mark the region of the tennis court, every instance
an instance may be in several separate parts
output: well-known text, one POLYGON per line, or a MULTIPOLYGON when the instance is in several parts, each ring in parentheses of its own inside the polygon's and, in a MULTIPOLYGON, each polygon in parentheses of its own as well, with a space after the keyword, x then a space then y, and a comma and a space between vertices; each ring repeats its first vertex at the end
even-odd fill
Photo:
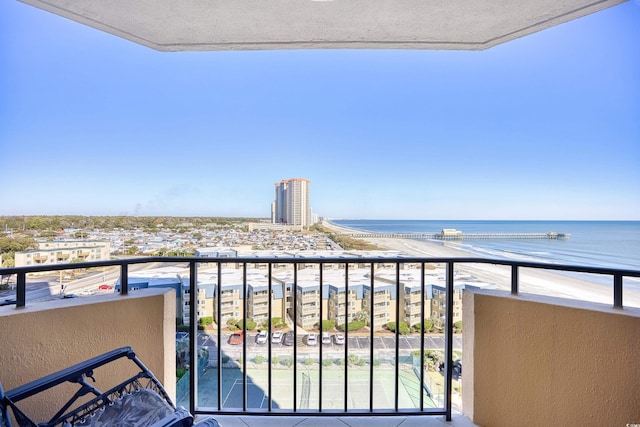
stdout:
MULTIPOLYGON (((322 377, 322 410, 345 410, 345 397, 349 409, 357 409, 368 410, 370 406, 370 393, 369 370, 350 369, 348 373, 347 392, 345 396, 344 370, 324 369, 322 377)), ((306 369, 300 366, 297 372, 298 376, 295 400, 297 409, 315 411, 320 407, 320 384, 318 369, 306 369)), ((273 369, 271 381, 272 409, 292 409, 294 405, 293 369, 273 369)), ((399 408, 419 408, 420 391, 424 393, 423 401, 426 408, 435 406, 420 384, 418 378, 411 371, 402 371, 399 377, 397 394, 399 408)), ((269 405, 268 388, 268 372, 265 365, 264 369, 249 369, 247 377, 246 392, 248 408, 267 410, 269 405)), ((373 390, 373 409, 393 409, 395 405, 395 369, 375 371, 372 384, 373 390)), ((243 407, 243 378, 241 369, 224 369, 221 400, 223 409, 235 409, 243 407)), ((198 389, 199 398, 198 407, 217 407, 217 370, 209 369, 200 377, 198 389)))

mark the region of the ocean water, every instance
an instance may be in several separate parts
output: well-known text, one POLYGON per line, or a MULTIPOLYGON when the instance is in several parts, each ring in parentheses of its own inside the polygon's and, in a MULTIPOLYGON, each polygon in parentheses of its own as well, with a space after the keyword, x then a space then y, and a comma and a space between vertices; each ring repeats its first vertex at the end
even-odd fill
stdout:
POLYGON ((554 232, 570 234, 568 239, 549 240, 545 239, 496 239, 435 242, 485 257, 595 267, 640 270, 640 221, 510 221, 458 220, 447 221, 425 220, 353 220, 341 219, 330 221, 338 225, 360 230, 384 233, 439 233, 444 228, 452 228, 467 233, 541 233, 554 232))

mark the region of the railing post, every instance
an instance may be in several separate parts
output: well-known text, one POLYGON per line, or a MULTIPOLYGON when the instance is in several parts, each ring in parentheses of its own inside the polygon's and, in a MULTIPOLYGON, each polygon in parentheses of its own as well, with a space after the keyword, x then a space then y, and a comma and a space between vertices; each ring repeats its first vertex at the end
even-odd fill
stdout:
POLYGON ((399 352, 400 348, 399 344, 400 338, 399 329, 400 331, 400 301, 403 300, 401 292, 402 290, 400 276, 400 263, 396 261, 396 275, 395 279, 396 285, 396 302, 395 325, 395 369, 394 408, 395 412, 398 412, 399 406, 399 380, 400 376, 399 365, 399 352))
POLYGON ((298 412, 297 391, 297 349, 298 343, 297 339, 298 335, 297 328, 297 305, 298 301, 297 297, 298 289, 297 274, 298 266, 294 261, 293 266, 293 280, 292 291, 294 296, 293 301, 293 331, 294 335, 293 356, 293 412, 298 412))
POLYGON ((24 272, 17 273, 16 297, 16 308, 20 307, 24 307, 26 304, 26 273, 24 272))
POLYGON ((512 265, 511 268, 511 294, 514 295, 518 295, 519 289, 519 270, 518 265, 512 265))
POLYGON ((125 260, 120 266, 121 268, 121 275, 120 280, 121 284, 120 293, 122 295, 127 295, 128 293, 128 265, 125 260))
POLYGON ((375 319, 374 315, 375 307, 375 282, 374 278, 375 272, 375 267, 373 261, 370 266, 370 292, 369 296, 370 318, 369 320, 370 324, 370 345, 369 350, 370 354, 369 391, 369 408, 370 412, 373 412, 374 406, 374 387, 373 383, 374 371, 374 348, 375 326, 375 319))
POLYGON ((421 275, 420 282, 421 289, 420 294, 421 301, 420 308, 420 314, 421 318, 420 325, 420 375, 419 377, 420 381, 420 399, 419 401, 420 411, 424 411, 424 395, 423 390, 425 382, 424 375, 424 338, 425 330, 424 332, 425 308, 425 263, 420 263, 420 271, 421 275))
MULTIPOLYGON (((272 412, 273 408, 272 379, 272 370, 273 366, 272 359, 272 335, 273 331, 272 316, 272 291, 273 287, 272 280, 272 271, 273 265, 270 261, 268 264, 268 276, 267 274, 268 282, 268 317, 267 321, 268 335, 267 341, 268 351, 268 401, 268 412, 272 412)), ((286 293, 283 288, 283 297, 286 301, 286 293)), ((286 284, 282 286, 286 289, 286 284)), ((285 314, 285 320, 286 318, 286 312, 285 314)))
MULTIPOLYGON (((222 371, 223 370, 222 361, 222 322, 221 324, 222 316, 221 312, 222 302, 222 263, 217 260, 217 272, 216 297, 217 295, 216 308, 217 312, 216 315, 217 337, 217 365, 218 369, 217 372, 218 384, 222 385, 223 381, 222 371)), ((219 385, 217 393, 217 405, 218 411, 222 411, 222 387, 219 385)))
POLYGON ((445 341, 445 420, 450 422, 452 414, 452 395, 453 341, 453 303, 454 281, 454 262, 447 262, 446 281, 446 298, 445 341))
POLYGON ((324 282, 323 273, 323 264, 322 261, 319 265, 319 328, 320 330, 318 340, 320 341, 319 348, 319 361, 318 396, 318 411, 322 413, 323 387, 322 388, 323 380, 323 320, 323 280, 324 282))
POLYGON ((242 301, 243 311, 242 318, 243 324, 242 331, 243 335, 242 346, 242 380, 243 378, 242 387, 243 399, 242 408, 243 412, 247 412, 247 338, 247 314, 248 306, 247 275, 247 263, 244 261, 242 273, 243 274, 242 289, 242 301))
MULTIPOLYGON (((189 310, 189 328, 190 332, 189 341, 189 359, 190 369, 189 373, 190 379, 190 395, 189 404, 191 413, 195 413, 197 400, 197 373, 198 369, 197 344, 197 320, 197 264, 193 261, 189 261, 189 268, 190 272, 189 279, 189 287, 190 291, 189 298, 190 303, 189 310)), ((182 312, 178 314, 182 317, 182 312)), ((182 292, 182 283, 180 287, 182 292)))
POLYGON ((620 274, 614 274, 614 282, 613 286, 614 294, 614 299, 613 308, 623 308, 623 276, 620 274))
MULTIPOLYGON (((349 344, 349 319, 348 315, 349 295, 348 279, 349 273, 349 264, 348 261, 345 265, 345 298, 344 321, 344 334, 345 338, 344 349, 345 353, 344 362, 344 388, 343 392, 344 400, 344 413, 348 412, 348 403, 349 399, 348 392, 348 381, 349 371, 348 366, 349 344)), ((338 315, 340 314, 339 305, 339 298, 338 301, 338 315)))

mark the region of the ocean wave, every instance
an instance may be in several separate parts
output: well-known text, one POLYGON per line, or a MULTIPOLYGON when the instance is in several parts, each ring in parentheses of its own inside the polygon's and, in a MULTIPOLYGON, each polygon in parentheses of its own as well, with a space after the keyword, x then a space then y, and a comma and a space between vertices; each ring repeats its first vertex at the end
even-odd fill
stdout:
POLYGON ((536 240, 498 239, 454 241, 443 241, 427 239, 432 242, 454 248, 480 256, 510 260, 538 262, 542 263, 636 270, 640 270, 640 221, 528 221, 432 220, 335 220, 336 225, 379 233, 436 233, 443 228, 453 228, 466 233, 541 233, 555 231, 570 234, 571 238, 564 240, 536 240))
POLYGON ((538 254, 547 254, 549 257, 551 254, 547 252, 541 252, 537 254, 533 253, 531 254, 523 253, 507 249, 499 249, 491 248, 465 243, 452 243, 448 242, 444 245, 449 247, 484 257, 500 259, 506 260, 521 261, 538 262, 552 264, 556 263, 554 260, 540 256, 538 254))

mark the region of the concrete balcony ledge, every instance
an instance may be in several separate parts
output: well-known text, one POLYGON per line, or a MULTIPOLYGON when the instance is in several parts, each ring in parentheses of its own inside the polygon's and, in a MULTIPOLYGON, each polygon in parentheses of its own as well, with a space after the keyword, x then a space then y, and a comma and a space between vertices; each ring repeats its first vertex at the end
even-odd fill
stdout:
POLYGON ((581 425, 624 425, 640 420, 640 372, 637 368, 637 360, 640 353, 640 308, 615 309, 602 304, 523 294, 513 296, 507 292, 484 290, 470 290, 464 294, 463 333, 464 363, 463 386, 463 411, 478 425, 504 426, 581 425))
MULTIPOLYGON (((71 299, 63 299, 31 304, 21 308, 10 306, 0 307, 0 376, 4 389, 8 390, 92 357, 123 346, 131 346, 145 364, 163 384, 171 397, 175 400, 175 329, 176 307, 175 291, 164 288, 138 290, 126 296, 114 294, 71 299)), ((24 401, 28 406, 24 408, 35 413, 53 413, 65 402, 56 402, 55 396, 48 395, 47 401, 24 401)), ((97 388, 106 389, 116 384, 106 384, 100 380, 110 381, 110 374, 96 374, 97 388)), ((115 374, 112 378, 121 378, 115 374)))

